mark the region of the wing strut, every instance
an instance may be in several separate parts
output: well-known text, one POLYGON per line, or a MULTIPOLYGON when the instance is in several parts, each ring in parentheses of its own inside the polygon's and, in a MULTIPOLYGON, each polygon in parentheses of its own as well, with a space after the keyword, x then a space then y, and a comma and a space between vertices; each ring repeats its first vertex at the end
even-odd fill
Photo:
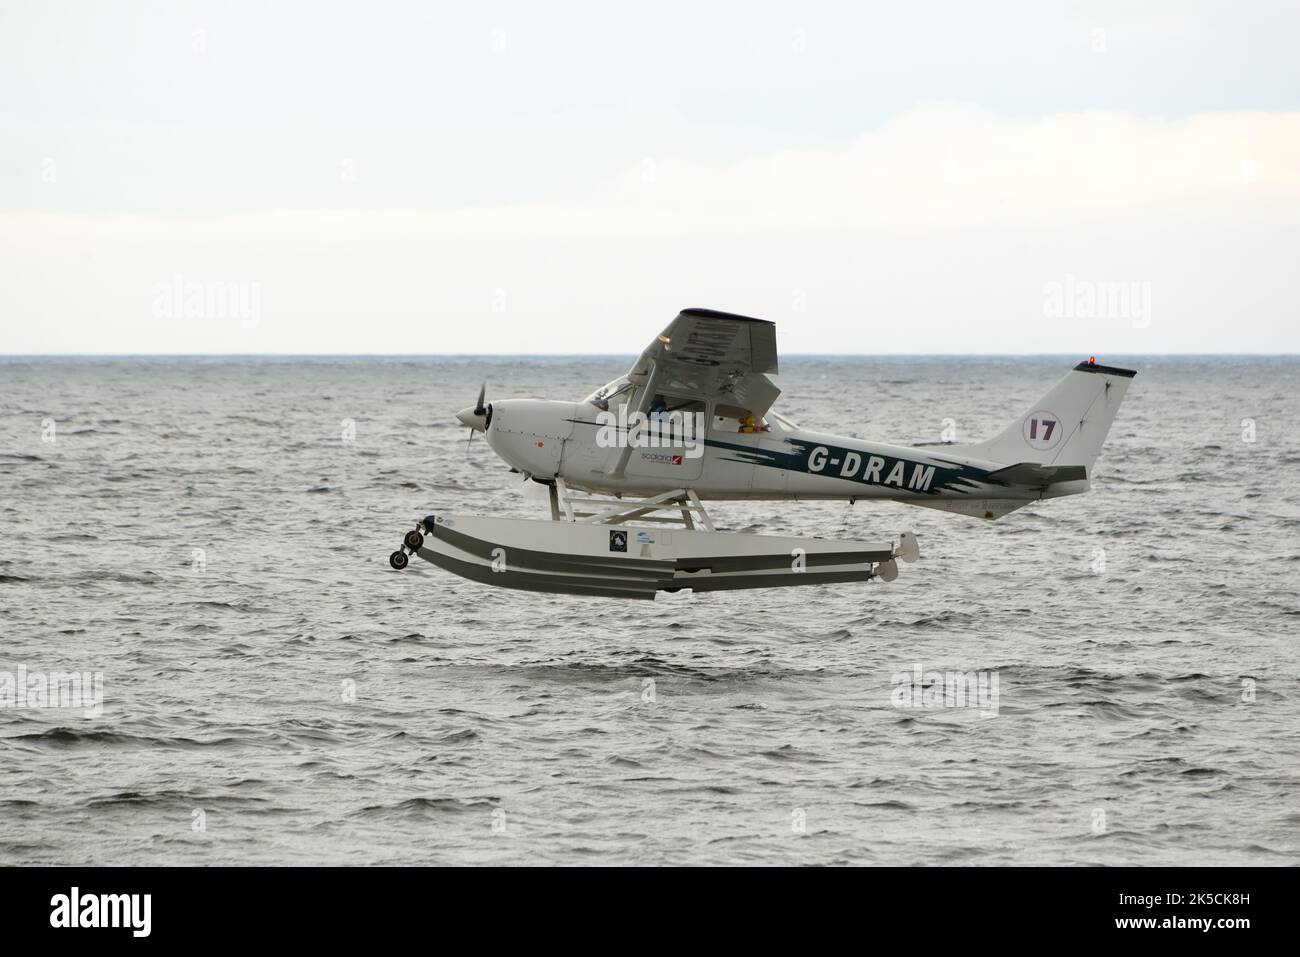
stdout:
POLYGON ((677 489, 644 499, 622 498, 572 492, 558 476, 553 487, 552 519, 583 524, 623 524, 634 521, 683 525, 689 529, 695 529, 696 519, 709 532, 716 530, 704 505, 692 489, 677 489), (661 516, 653 514, 661 511, 678 512, 679 516, 661 516))

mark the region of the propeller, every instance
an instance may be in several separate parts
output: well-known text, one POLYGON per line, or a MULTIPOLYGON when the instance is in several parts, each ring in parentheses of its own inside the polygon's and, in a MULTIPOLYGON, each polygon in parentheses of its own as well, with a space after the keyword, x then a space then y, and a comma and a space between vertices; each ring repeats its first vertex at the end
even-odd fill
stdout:
POLYGON ((486 431, 490 424, 492 412, 490 404, 485 404, 486 380, 481 385, 475 404, 472 408, 464 409, 457 413, 457 419, 470 429, 467 445, 467 454, 475 431, 486 431))

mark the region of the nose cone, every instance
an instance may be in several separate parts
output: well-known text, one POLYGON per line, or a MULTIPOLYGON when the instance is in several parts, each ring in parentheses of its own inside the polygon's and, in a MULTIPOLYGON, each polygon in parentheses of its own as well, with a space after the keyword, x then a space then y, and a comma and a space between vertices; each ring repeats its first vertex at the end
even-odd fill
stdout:
POLYGON ((478 412, 474 407, 467 407, 456 414, 457 419, 462 425, 478 431, 486 431, 486 414, 478 412))

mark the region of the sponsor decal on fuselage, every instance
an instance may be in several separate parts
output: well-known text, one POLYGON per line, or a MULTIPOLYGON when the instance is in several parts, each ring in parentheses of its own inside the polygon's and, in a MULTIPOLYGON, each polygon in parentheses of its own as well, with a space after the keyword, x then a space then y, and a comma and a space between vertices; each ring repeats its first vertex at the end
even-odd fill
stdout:
POLYGON ((684 462, 683 455, 681 454, 658 452, 641 452, 640 457, 642 461, 654 464, 674 466, 681 466, 684 462))

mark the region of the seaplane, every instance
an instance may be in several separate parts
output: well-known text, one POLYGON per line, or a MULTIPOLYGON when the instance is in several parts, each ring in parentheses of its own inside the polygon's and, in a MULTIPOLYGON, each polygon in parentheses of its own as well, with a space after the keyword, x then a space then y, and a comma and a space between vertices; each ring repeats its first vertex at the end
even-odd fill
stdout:
POLYGON ((775 323, 697 307, 682 310, 623 375, 578 401, 512 398, 487 402, 485 382, 474 405, 457 413, 457 420, 485 441, 512 470, 548 489, 550 517, 512 518, 437 512, 420 518, 388 560, 393 570, 405 569, 412 555, 475 582, 524 590, 616 598, 654 599, 659 592, 698 592, 897 579, 898 564, 920 558, 919 542, 909 531, 882 543, 719 531, 705 503, 732 501, 888 500, 995 521, 1032 502, 1086 492, 1105 439, 1135 372, 1086 360, 1075 366, 1025 413, 996 435, 975 444, 889 445, 806 430, 772 409, 781 391, 769 377, 779 373, 775 323))

